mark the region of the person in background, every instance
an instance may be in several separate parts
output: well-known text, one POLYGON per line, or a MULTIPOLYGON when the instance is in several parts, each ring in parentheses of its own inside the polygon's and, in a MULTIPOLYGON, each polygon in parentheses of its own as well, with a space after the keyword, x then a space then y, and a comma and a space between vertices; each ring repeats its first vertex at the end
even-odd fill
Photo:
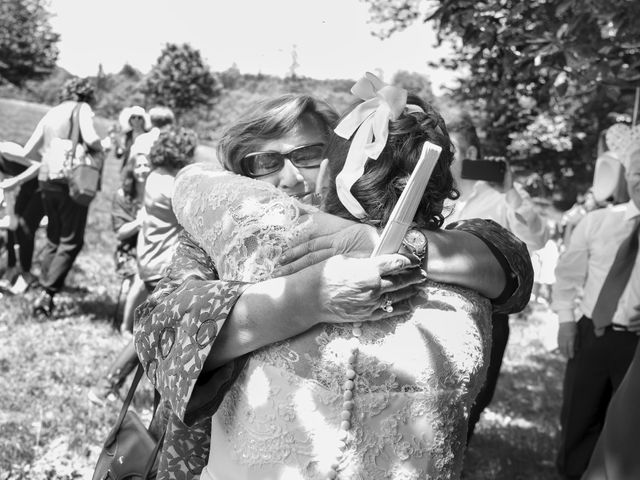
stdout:
MULTIPOLYGON (((530 252, 543 248, 548 238, 546 222, 539 215, 532 200, 522 186, 513 181, 513 176, 508 164, 503 182, 494 183, 462 177, 462 160, 478 160, 482 158, 480 144, 476 129, 469 115, 457 108, 451 108, 442 112, 454 145, 456 158, 451 168, 460 196, 455 202, 444 206, 453 210, 445 219, 445 225, 464 219, 476 218, 491 219, 512 233, 526 244, 530 252)), ((472 437, 477 423, 483 411, 490 403, 495 393, 503 358, 510 332, 508 315, 503 313, 495 313, 493 317, 492 330, 492 349, 486 380, 469 414, 468 443, 472 437)))
POLYGON ((562 251, 568 247, 573 231, 577 225, 587 213, 596 209, 605 206, 605 202, 598 202, 595 198, 593 192, 590 188, 584 195, 578 197, 578 199, 574 205, 562 215, 560 223, 560 228, 562 232, 562 251))
POLYGON ((171 109, 165 107, 157 106, 149 109, 149 115, 151 126, 150 130, 139 135, 132 144, 129 154, 128 159, 134 158, 137 155, 149 155, 151 148, 158 138, 161 132, 173 126, 175 122, 175 116, 171 109))
POLYGON ((550 235, 544 247, 541 249, 531 252, 532 262, 534 270, 534 282, 531 299, 531 303, 536 303, 544 307, 548 307, 551 299, 551 291, 552 287, 555 282, 555 270, 559 255, 559 247, 560 239, 556 221, 547 217, 547 225, 550 235))
POLYGON ((79 109, 78 118, 80 136, 85 146, 92 154, 101 154, 103 150, 102 142, 94 127, 92 105, 95 101, 93 84, 87 79, 76 78, 69 80, 63 85, 60 96, 61 103, 49 110, 39 122, 24 148, 25 156, 35 160, 41 158, 41 166, 32 175, 37 175, 45 212, 48 218, 47 229, 47 241, 43 250, 40 278, 40 293, 34 302, 33 311, 34 315, 51 316, 55 308, 54 297, 64 286, 66 278, 77 256, 83 247, 85 230, 88 212, 88 206, 78 204, 71 199, 64 169, 67 153, 71 148, 72 116, 77 105, 79 109))
POLYGON ((149 159, 144 155, 138 155, 129 161, 122 172, 122 184, 114 196, 112 204, 112 223, 118 243, 115 255, 116 265, 116 270, 122 281, 116 314, 116 323, 123 333, 127 331, 132 331, 134 310, 146 297, 146 289, 137 272, 137 258, 136 251, 137 239, 143 220, 143 207, 146 179, 150 170, 149 159), (122 303, 122 316, 120 317, 120 303, 122 303), (120 301, 122 296, 125 301, 120 301))
POLYGON ((638 251, 640 220, 640 148, 631 156, 624 176, 631 201, 588 212, 575 228, 568 247, 561 255, 556 270, 556 282, 553 289, 552 308, 559 316, 558 345, 567 362, 563 386, 563 399, 560 417, 561 428, 557 464, 559 473, 567 479, 579 479, 586 469, 604 422, 609 402, 621 383, 634 356, 640 331, 638 308, 640 304, 640 273, 638 251), (579 319, 575 314, 575 306, 578 299, 579 319))
POLYGON ((124 140, 122 146, 116 150, 116 157, 122 160, 121 170, 125 168, 130 158, 130 154, 131 148, 139 136, 147 132, 152 128, 150 117, 143 107, 137 106, 127 107, 121 112, 119 120, 121 126, 121 130, 124 135, 124 140))
MULTIPOLYGON (((152 292, 164 273, 165 269, 170 263, 178 241, 178 235, 182 230, 173 212, 172 199, 175 176, 184 167, 192 163, 197 145, 197 136, 192 130, 176 127, 166 127, 159 135, 149 154, 150 171, 147 176, 144 192, 143 210, 136 244, 138 276, 145 291, 137 296, 136 301, 144 301, 147 295, 152 292)), ((126 378, 138 365, 138 359, 132 340, 122 350, 95 391, 89 391, 89 398, 96 403, 117 398, 121 386, 126 378)), ((134 158, 145 157, 139 153, 134 158)))
POLYGON ((7 278, 11 284, 11 291, 16 294, 24 292, 28 287, 37 283, 37 279, 31 271, 34 253, 36 232, 44 216, 44 208, 38 190, 38 183, 36 179, 25 180, 31 173, 39 168, 39 162, 25 158, 23 147, 13 142, 0 142, 0 170, 6 177, 0 184, 0 189, 4 192, 5 198, 13 195, 12 215, 7 217, 7 227, 8 269, 15 269, 19 263, 19 271, 7 278), (14 246, 18 246, 18 257, 16 262, 14 246))
MULTIPOLYGON (((114 196, 112 204, 112 223, 118 243, 115 255, 117 272, 122 281, 116 309, 116 320, 117 322, 120 308, 119 302, 123 301, 121 322, 118 326, 123 334, 131 330, 135 308, 145 300, 148 294, 144 284, 138 274, 136 250, 137 239, 143 220, 143 205, 146 179, 149 173, 149 161, 145 155, 138 155, 126 165, 121 174, 122 184, 114 196)), ((100 379, 94 389, 89 390, 88 397, 95 404, 114 401, 120 397, 119 391, 130 372, 138 363, 130 341, 110 366, 105 376, 100 379)))

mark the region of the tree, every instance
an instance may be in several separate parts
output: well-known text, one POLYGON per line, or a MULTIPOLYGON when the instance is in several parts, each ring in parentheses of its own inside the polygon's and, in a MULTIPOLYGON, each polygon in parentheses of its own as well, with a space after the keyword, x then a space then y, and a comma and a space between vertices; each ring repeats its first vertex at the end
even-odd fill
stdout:
POLYGON ((220 93, 220 88, 218 82, 202 59, 200 52, 187 44, 167 44, 161 53, 156 63, 144 81, 142 89, 148 104, 158 104, 172 108, 177 116, 197 107, 210 106, 220 93))
POLYGON ((0 83, 10 83, 21 88, 27 80, 44 78, 50 74, 55 67, 58 55, 57 43, 59 39, 59 34, 53 32, 49 22, 50 15, 44 7, 44 0, 0 0, 0 83))
POLYGON ((607 117, 611 111, 630 111, 634 88, 640 85, 640 24, 635 20, 640 14, 640 2, 633 0, 530 0, 526 2, 515 0, 441 0, 430 2, 415 0, 365 0, 370 6, 373 20, 381 26, 376 35, 385 37, 418 21, 433 21, 436 27, 439 41, 448 40, 454 44, 454 54, 439 64, 449 68, 468 67, 469 76, 463 79, 453 94, 460 100, 470 101, 472 107, 484 112, 484 128, 490 153, 501 154, 508 152, 527 166, 565 174, 584 172, 588 181, 599 131, 608 126, 607 117))
POLYGON ((417 95, 422 99, 428 102, 433 102, 434 96, 431 83, 428 77, 418 73, 401 70, 396 72, 392 79, 392 84, 403 88, 408 91, 417 95))

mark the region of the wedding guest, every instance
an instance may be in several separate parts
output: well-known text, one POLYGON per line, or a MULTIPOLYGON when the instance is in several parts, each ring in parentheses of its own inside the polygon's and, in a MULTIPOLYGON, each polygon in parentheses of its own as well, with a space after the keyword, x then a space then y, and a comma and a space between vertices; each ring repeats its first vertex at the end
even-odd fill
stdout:
POLYGON ((143 207, 146 179, 150 171, 149 159, 143 155, 139 155, 131 159, 122 171, 122 184, 114 196, 112 204, 112 224, 118 243, 115 256, 117 274, 122 279, 121 294, 125 296, 122 308, 122 317, 116 320, 122 332, 132 331, 134 310, 146 297, 146 289, 137 272, 137 257, 136 253, 137 239, 143 220, 143 207))
POLYGON ((6 196, 9 191, 14 195, 12 217, 7 219, 8 239, 7 245, 8 251, 8 266, 11 270, 19 265, 19 270, 11 280, 13 293, 21 293, 30 286, 36 284, 37 280, 32 271, 36 232, 44 215, 44 208, 38 190, 38 182, 34 177, 27 181, 39 168, 39 162, 25 158, 22 146, 12 142, 0 142, 0 171, 7 176, 0 184, 6 196), (18 258, 16 259, 14 247, 18 245, 18 258))
MULTIPOLYGON (((182 229, 173 213, 172 199, 175 177, 182 168, 192 163, 197 145, 197 136, 192 130, 176 127, 163 129, 150 151, 148 160, 152 170, 146 176, 142 209, 136 246, 137 258, 137 272, 143 291, 137 292, 135 298, 131 299, 133 308, 137 307, 133 302, 142 302, 153 290, 163 275, 165 269, 170 263, 178 241, 178 236, 182 229)), ((104 400, 111 400, 119 396, 119 390, 129 374, 138 366, 138 360, 132 340, 122 350, 111 365, 105 377, 94 391, 89 391, 89 398, 96 403, 100 403, 104 400)), ((139 154, 133 157, 133 161, 139 161, 143 155, 139 154)))
MULTIPOLYGON (((482 159, 481 145, 474 125, 469 115, 458 108, 451 108, 443 112, 455 149, 456 160, 452 165, 452 172, 461 196, 454 202, 449 202, 446 206, 453 211, 445 218, 445 225, 464 219, 476 218, 491 219, 515 235, 526 244, 530 252, 543 248, 548 238, 546 223, 537 212, 530 197, 521 185, 513 181, 513 174, 507 164, 503 181, 494 183, 472 178, 464 178, 462 174, 462 161, 473 161, 482 159)), ((485 382, 470 412, 467 443, 472 437, 477 423, 482 413, 492 400, 497 386, 503 358, 508 342, 510 331, 508 314, 495 312, 493 316, 491 357, 485 382)))
POLYGON ((121 112, 120 117, 121 130, 124 135, 124 141, 121 149, 117 149, 117 157, 122 159, 121 169, 125 168, 129 159, 131 149, 137 138, 141 135, 149 131, 152 127, 150 116, 141 106, 135 106, 127 107, 121 112))
POLYGON ((561 432, 557 463, 558 470, 566 479, 579 479, 585 471, 602 428, 609 403, 622 381, 633 358, 637 345, 640 326, 637 320, 637 307, 640 303, 640 269, 637 254, 640 223, 640 149, 631 155, 625 174, 630 202, 588 212, 574 229, 568 248, 560 257, 556 271, 556 281, 553 291, 552 307, 559 319, 558 344, 567 361, 563 387, 563 400, 560 418, 561 432), (575 319, 575 302, 579 298, 579 318, 575 319))
POLYGON ((41 157, 41 165, 37 174, 45 212, 48 218, 47 229, 47 240, 43 250, 40 279, 40 293, 34 303, 33 311, 34 315, 52 316, 55 306, 54 297, 64 286, 66 278, 84 243, 84 235, 88 212, 88 206, 80 205, 71 199, 64 169, 66 155, 71 147, 70 133, 76 105, 79 109, 78 114, 79 132, 85 146, 94 154, 100 154, 103 149, 101 141, 94 127, 92 105, 95 101, 94 88, 90 80, 77 78, 69 80, 64 84, 60 95, 61 103, 48 111, 38 124, 24 148, 26 156, 36 159, 41 157))

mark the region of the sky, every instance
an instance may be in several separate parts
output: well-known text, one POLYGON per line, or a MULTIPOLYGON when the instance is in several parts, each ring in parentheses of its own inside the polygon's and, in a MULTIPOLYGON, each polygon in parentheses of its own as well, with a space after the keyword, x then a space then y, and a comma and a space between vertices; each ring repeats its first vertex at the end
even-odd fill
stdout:
POLYGON ((297 74, 320 79, 331 78, 358 79, 366 70, 379 74, 388 82, 396 71, 405 70, 425 74, 430 78, 437 94, 443 85, 451 85, 456 77, 452 72, 430 69, 426 63, 447 54, 448 47, 435 48, 435 35, 430 25, 420 22, 386 40, 379 40, 370 33, 376 26, 369 23, 368 5, 360 0, 63 0, 49 0, 49 9, 54 16, 51 20, 54 30, 61 35, 58 64, 78 76, 94 75, 102 63, 105 72, 118 72, 126 62, 146 73, 152 67, 166 43, 188 43, 200 50, 205 60, 213 71, 223 71, 234 64, 244 73, 259 73, 286 76, 291 66, 293 50, 297 55, 297 74))

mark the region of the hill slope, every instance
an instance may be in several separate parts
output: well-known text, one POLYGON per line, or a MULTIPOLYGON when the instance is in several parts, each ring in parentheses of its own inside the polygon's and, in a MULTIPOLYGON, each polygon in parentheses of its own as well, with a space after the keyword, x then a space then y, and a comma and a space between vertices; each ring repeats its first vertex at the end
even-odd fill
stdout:
MULTIPOLYGON (((0 98, 0 140, 7 141, 13 141, 20 144, 24 144, 28 139, 38 122, 51 107, 47 105, 17 100, 0 98)), ((101 136, 105 136, 111 121, 97 116, 95 123, 98 132, 101 136)))

